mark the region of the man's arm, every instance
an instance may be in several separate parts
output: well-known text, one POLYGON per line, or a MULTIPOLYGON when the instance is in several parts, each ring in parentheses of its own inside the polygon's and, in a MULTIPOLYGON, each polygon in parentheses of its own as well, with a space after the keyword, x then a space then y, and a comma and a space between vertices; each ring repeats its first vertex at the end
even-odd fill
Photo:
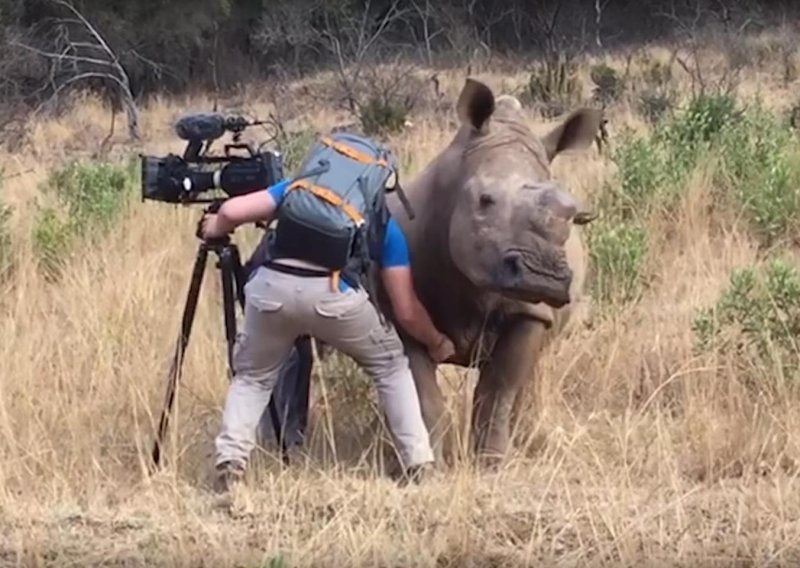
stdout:
POLYGON ((230 233, 240 225, 245 223, 261 221, 268 221, 273 215, 285 192, 288 182, 284 180, 270 187, 265 191, 258 191, 228 199, 222 205, 217 213, 207 215, 203 225, 203 234, 205 238, 222 236, 230 233))
POLYGON ((382 280, 390 299, 395 317, 402 328, 415 339, 426 346, 432 357, 440 362, 452 356, 454 349, 451 341, 435 327, 428 312, 419 299, 414 289, 409 256, 406 241, 400 229, 391 218, 386 231, 382 262, 382 280))
POLYGON ((447 339, 434 325, 427 311, 418 298, 413 287, 411 267, 393 267, 382 270, 382 279, 390 299, 395 317, 404 330, 421 343, 425 345, 430 349, 434 349, 447 339))

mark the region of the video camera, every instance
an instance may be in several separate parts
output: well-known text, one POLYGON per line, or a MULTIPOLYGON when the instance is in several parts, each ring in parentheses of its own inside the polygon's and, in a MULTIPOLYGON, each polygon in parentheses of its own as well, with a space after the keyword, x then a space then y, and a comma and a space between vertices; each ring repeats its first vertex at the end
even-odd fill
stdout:
POLYGON ((195 113, 184 116, 175 123, 175 131, 180 138, 188 141, 183 157, 172 154, 162 157, 141 155, 142 199, 180 204, 213 202, 198 197, 203 193, 212 190, 221 190, 231 197, 263 189, 283 178, 283 166, 281 153, 273 151, 259 152, 249 144, 240 142, 240 137, 245 128, 266 123, 258 121, 249 121, 240 116, 225 117, 216 113, 195 113), (225 144, 225 156, 206 156, 213 141, 221 137, 227 131, 233 133, 233 144, 225 144), (247 150, 249 155, 245 156, 229 153, 235 149, 247 150), (202 166, 224 163, 222 168, 209 170, 202 166))

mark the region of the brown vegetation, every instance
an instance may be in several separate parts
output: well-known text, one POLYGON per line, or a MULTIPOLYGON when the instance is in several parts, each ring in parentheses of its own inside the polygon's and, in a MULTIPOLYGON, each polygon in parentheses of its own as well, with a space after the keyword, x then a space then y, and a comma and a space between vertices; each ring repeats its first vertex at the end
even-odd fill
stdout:
MULTIPOLYGON (((379 429, 370 387, 352 367, 335 356, 315 370, 313 447, 308 462, 283 470, 268 451, 230 509, 218 509, 208 487, 209 460, 226 384, 219 285, 208 278, 189 349, 164 471, 149 479, 144 468, 162 399, 166 367, 177 330, 195 247, 194 230, 199 211, 130 200, 123 214, 95 241, 80 239, 55 279, 44 276, 34 240, 39 205, 53 204, 47 174, 75 156, 93 157, 107 133, 107 113, 95 98, 83 98, 58 119, 31 119, 24 144, 3 152, 3 202, 13 209, 8 223, 14 268, 0 283, 0 563, 28 565, 407 566, 626 565, 671 566, 798 564, 800 530, 797 464, 800 459, 800 395, 795 384, 775 366, 745 367, 732 351, 697 355, 691 330, 698 310, 714 304, 735 269, 760 260, 762 245, 737 212, 716 207, 721 190, 711 160, 693 169, 674 208, 645 217, 650 242, 638 301, 611 304, 596 298, 584 324, 553 345, 542 365, 510 462, 498 472, 476 471, 466 462, 418 487, 398 488, 380 475, 379 429)), ((674 50, 652 46, 644 51, 604 59, 626 79, 626 92, 606 107, 612 149, 626 127, 643 134, 651 130, 638 101, 645 90, 684 97, 699 85, 730 75, 729 53, 714 49, 683 50, 668 79, 653 78, 656 61, 668 66, 674 50)), ((281 117, 289 133, 323 130, 353 118, 335 102, 319 98, 338 78, 333 72, 283 85, 248 86, 225 105, 281 117)), ((426 69, 419 69, 419 92, 431 93, 428 103, 415 107, 404 130, 391 136, 409 177, 453 134, 453 101, 466 75, 463 70, 439 72, 436 92, 426 69)), ((798 77, 786 77, 795 57, 776 34, 739 40, 751 62, 738 68, 733 88, 744 101, 758 95, 778 114, 792 109, 798 77)), ((170 127, 177 112, 211 106, 206 95, 179 99, 156 99, 141 107, 143 146, 152 155, 181 149, 170 127)), ((557 159, 553 169, 581 197, 595 202, 604 181, 613 180, 618 168, 608 155, 593 151, 557 159)), ((526 68, 492 72, 476 66, 471 71, 496 89, 523 92, 532 84, 526 68)), ((474 376, 446 369, 451 410, 462 430, 470 407, 463 388, 474 376)), ((590 60, 576 61, 574 102, 591 98, 590 60)), ((134 148, 117 132, 109 157, 122 156, 134 148)), ((540 107, 530 122, 544 130, 553 111, 540 107)), ((257 234, 248 228, 238 239, 248 251, 257 234)))

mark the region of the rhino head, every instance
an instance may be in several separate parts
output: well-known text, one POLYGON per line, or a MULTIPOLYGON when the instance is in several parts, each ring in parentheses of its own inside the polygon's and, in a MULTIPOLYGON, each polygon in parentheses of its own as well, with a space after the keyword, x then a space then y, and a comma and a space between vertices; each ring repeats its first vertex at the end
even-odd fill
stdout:
POLYGON ((447 238, 450 257, 456 268, 477 288, 497 293, 505 297, 532 303, 543 302, 552 307, 559 308, 570 302, 571 269, 567 262, 564 245, 570 235, 572 223, 583 224, 593 219, 589 211, 581 210, 575 198, 551 176, 550 165, 554 158, 564 150, 584 148, 591 144, 600 125, 601 112, 589 109, 578 109, 542 138, 538 137, 525 125, 521 105, 517 99, 506 95, 496 98, 489 87, 469 78, 456 104, 461 127, 453 145, 457 150, 457 159, 452 171, 454 186, 447 238))

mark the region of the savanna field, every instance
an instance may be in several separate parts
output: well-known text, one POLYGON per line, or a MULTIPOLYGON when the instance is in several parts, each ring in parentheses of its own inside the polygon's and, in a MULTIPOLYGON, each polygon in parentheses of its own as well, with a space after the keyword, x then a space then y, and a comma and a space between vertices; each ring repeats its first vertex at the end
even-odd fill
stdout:
MULTIPOLYGON (((552 343, 530 384, 528 409, 517 426, 515 449, 499 471, 477 471, 467 459, 418 486, 399 487, 382 473, 383 437, 372 387, 349 362, 334 354, 315 366, 311 447, 307 457, 284 469, 268 444, 231 506, 222 507, 210 489, 211 459, 227 382, 219 276, 209 262, 169 435, 165 469, 151 477, 146 470, 198 241, 193 234, 202 209, 141 201, 136 151, 156 155, 184 151, 171 123, 188 110, 211 110, 212 94, 156 99, 141 108, 142 144, 128 142, 122 114, 108 142, 110 112, 92 97, 78 97, 60 117, 32 119, 18 145, 7 144, 0 156, 0 432, 0 566, 166 565, 217 566, 796 566, 800 561, 800 263, 800 133, 791 125, 800 101, 800 54, 786 51, 792 37, 772 33, 740 38, 746 61, 733 70, 727 53, 712 45, 684 67, 661 45, 576 63, 572 81, 551 84, 532 61, 490 61, 474 66, 471 74, 496 90, 520 96, 538 133, 558 122, 531 101, 553 96, 573 107, 606 101, 609 143, 556 159, 553 172, 600 215, 583 233, 591 253, 585 317, 552 343)), ((271 111, 285 129, 280 141, 291 167, 316 133, 353 120, 318 97, 332 78, 322 75, 280 87, 254 85, 220 102, 220 109, 265 118, 271 111)), ((427 95, 390 139, 409 178, 450 141, 456 127, 455 100, 467 74, 465 68, 438 71, 438 90, 421 67, 413 79, 427 95)), ((466 440, 473 372, 442 367, 441 376, 462 441, 466 440)), ((235 235, 246 256, 260 233, 250 226, 235 235)), ((244 137, 260 141, 266 132, 252 128, 244 137)))

